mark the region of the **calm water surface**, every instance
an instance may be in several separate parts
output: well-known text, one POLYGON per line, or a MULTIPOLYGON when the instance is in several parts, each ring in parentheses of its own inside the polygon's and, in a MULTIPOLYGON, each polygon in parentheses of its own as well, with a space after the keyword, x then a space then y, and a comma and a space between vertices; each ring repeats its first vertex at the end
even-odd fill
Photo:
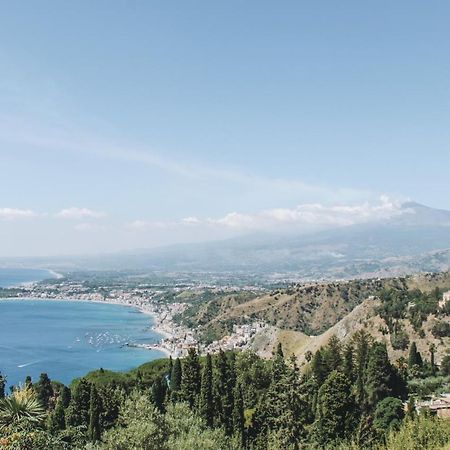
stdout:
MULTIPOLYGON (((162 337, 151 330, 152 318, 136 309, 124 306, 71 301, 31 300, 10 300, 0 299, 0 371, 8 377, 8 385, 22 383, 28 374, 36 381, 41 372, 47 372, 51 378, 69 384, 72 379, 84 375, 89 371, 100 368, 122 371, 130 369, 148 361, 165 356, 161 352, 135 348, 125 346, 126 343, 155 343, 162 337)), ((5 285, 15 285, 10 281, 21 279, 20 283, 31 281, 23 274, 15 274, 9 279, 5 285)), ((48 278, 48 272, 42 272, 42 278, 48 278)), ((4 269, 0 269, 0 275, 4 269)))

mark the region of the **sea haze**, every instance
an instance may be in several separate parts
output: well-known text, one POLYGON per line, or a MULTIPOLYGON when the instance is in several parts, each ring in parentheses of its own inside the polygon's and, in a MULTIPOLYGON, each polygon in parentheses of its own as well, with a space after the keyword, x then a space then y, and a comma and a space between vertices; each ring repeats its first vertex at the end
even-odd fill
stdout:
POLYGON ((45 269, 23 268, 0 268, 0 287, 11 287, 20 285, 26 283, 42 281, 42 280, 47 279, 55 278, 57 275, 53 272, 49 270, 45 269))
POLYGON ((75 378, 82 376, 94 369, 102 368, 120 371, 128 370, 148 361, 165 356, 161 352, 129 347, 125 343, 155 343, 162 337, 149 328, 152 324, 152 319, 135 308, 117 305, 70 301, 38 300, 4 300, 0 301, 0 315, 2 322, 0 329, 0 371, 7 376, 9 386, 23 382, 28 374, 36 382, 41 372, 47 372, 50 378, 68 384, 75 378))

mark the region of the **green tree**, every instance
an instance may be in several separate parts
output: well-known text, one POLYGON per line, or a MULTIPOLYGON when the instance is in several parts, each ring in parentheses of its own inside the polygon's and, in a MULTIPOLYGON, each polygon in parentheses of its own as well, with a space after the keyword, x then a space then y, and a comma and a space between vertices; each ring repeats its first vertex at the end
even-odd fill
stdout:
POLYGON ((246 437, 245 432, 244 406, 242 390, 240 383, 235 384, 234 394, 233 417, 233 428, 234 432, 237 436, 243 448, 245 448, 246 437))
POLYGON ((104 443, 100 448, 107 450, 169 450, 167 442, 169 435, 169 431, 167 423, 164 416, 157 409, 147 396, 133 392, 125 401, 120 413, 118 420, 118 426, 111 429, 104 433, 102 437, 104 443))
POLYGON ((30 388, 33 386, 32 380, 31 376, 28 375, 25 380, 25 387, 30 388))
POLYGON ((59 398, 64 408, 67 408, 69 405, 71 397, 71 393, 70 389, 66 386, 63 386, 61 389, 59 398))
POLYGON ((298 448, 301 437, 305 434, 305 427, 309 415, 307 403, 303 397, 300 375, 295 356, 291 356, 290 363, 286 375, 280 386, 280 393, 282 396, 282 409, 280 413, 278 430, 281 437, 282 444, 287 448, 299 449, 298 448))
POLYGON ((177 358, 174 363, 172 369, 170 377, 170 384, 171 398, 174 402, 178 401, 181 388, 182 378, 182 369, 181 362, 179 358, 177 358))
POLYGON ((1 371, 0 374, 0 399, 2 399, 6 396, 5 395, 6 377, 2 375, 1 371))
POLYGON ((328 374, 334 370, 341 370, 342 366, 342 359, 341 352, 342 350, 340 341, 334 334, 330 339, 327 345, 324 350, 323 355, 324 362, 327 368, 328 374))
POLYGON ((198 397, 200 393, 201 379, 201 368, 198 355, 194 347, 189 348, 187 357, 184 359, 181 388, 183 400, 187 401, 190 407, 193 408, 197 403, 198 397))
POLYGON ((216 370, 214 384, 215 396, 215 405, 216 411, 214 415, 218 422, 218 424, 223 426, 227 435, 232 435, 232 422, 233 400, 233 387, 231 381, 235 378, 231 373, 231 369, 226 355, 221 349, 215 360, 216 366, 216 370))
POLYGON ((355 379, 354 368, 354 349, 352 345, 346 345, 343 352, 343 372, 352 383, 355 379))
POLYGON ((90 383, 85 378, 81 378, 76 384, 68 407, 66 413, 66 418, 67 426, 75 426, 73 427, 81 426, 88 427, 89 421, 90 400, 91 388, 90 383))
POLYGON ((167 386, 165 378, 157 377, 153 383, 151 389, 152 399, 155 404, 159 410, 159 411, 164 412, 164 403, 166 395, 167 386))
POLYGON ((392 397, 387 397, 379 402, 375 410, 374 417, 374 427, 381 433, 385 434, 389 433, 393 429, 398 429, 400 426, 405 414, 404 413, 403 403, 400 399, 392 397))
POLYGON ((450 355, 445 355, 442 360, 440 368, 441 373, 445 376, 446 376, 450 375, 450 355))
POLYGON ((319 349, 314 355, 311 362, 311 367, 312 373, 318 385, 322 385, 326 378, 328 374, 326 365, 324 361, 322 349, 319 349))
POLYGON ((386 397, 390 396, 392 392, 392 376, 393 370, 388 357, 386 345, 381 343, 375 342, 370 349, 367 367, 366 382, 367 400, 369 408, 372 410, 376 407, 377 403, 386 397))
POLYGON ((315 435, 319 444, 324 445, 330 445, 331 442, 337 441, 348 437, 355 425, 355 405, 351 389, 351 383, 345 375, 337 371, 333 371, 327 378, 324 383, 320 388, 318 394, 315 429, 315 435))
POLYGON ((90 440, 94 442, 99 440, 101 435, 101 425, 100 421, 102 409, 101 400, 96 387, 92 382, 90 391, 89 420, 88 435, 90 440))
POLYGON ((52 386, 51 381, 46 373, 41 373, 38 383, 34 387, 37 394, 37 399, 43 406, 48 411, 50 404, 50 400, 54 394, 52 386))
POLYGON ((52 411, 48 417, 48 428, 54 435, 57 431, 64 430, 66 426, 65 419, 65 410, 64 406, 63 401, 60 396, 57 401, 54 411, 52 411))
POLYGON ((352 339, 353 344, 355 348, 355 366, 356 388, 356 403, 362 407, 367 403, 365 386, 367 366, 369 357, 369 351, 372 340, 371 336, 365 330, 360 330, 355 333, 352 339))
POLYGON ((432 377, 436 375, 436 371, 435 358, 436 347, 434 343, 432 343, 429 345, 430 357, 431 373, 432 377))
POLYGON ((408 360, 408 366, 410 369, 414 366, 416 365, 421 368, 423 365, 423 361, 420 353, 417 349, 416 343, 412 341, 410 348, 408 360))
POLYGON ((202 374, 200 394, 199 411, 200 415, 211 428, 214 422, 214 408, 213 385, 213 378, 212 359, 210 354, 208 353, 206 357, 205 363, 202 374))

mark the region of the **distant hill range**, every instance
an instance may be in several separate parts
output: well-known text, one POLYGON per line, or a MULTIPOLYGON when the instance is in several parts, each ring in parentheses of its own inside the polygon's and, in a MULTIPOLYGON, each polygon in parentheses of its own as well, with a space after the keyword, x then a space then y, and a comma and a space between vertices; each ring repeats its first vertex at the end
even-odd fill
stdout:
POLYGON ((249 235, 221 241, 191 244, 184 244, 91 257, 45 260, 46 264, 61 266, 67 265, 89 269, 120 269, 177 272, 202 272, 255 273, 267 276, 277 274, 279 278, 294 279, 348 279, 358 277, 368 277, 387 276, 426 271, 435 272, 448 270, 450 266, 450 211, 435 209, 411 202, 401 205, 403 211, 387 220, 336 228, 314 233, 302 234, 295 233, 279 235, 271 233, 249 235))

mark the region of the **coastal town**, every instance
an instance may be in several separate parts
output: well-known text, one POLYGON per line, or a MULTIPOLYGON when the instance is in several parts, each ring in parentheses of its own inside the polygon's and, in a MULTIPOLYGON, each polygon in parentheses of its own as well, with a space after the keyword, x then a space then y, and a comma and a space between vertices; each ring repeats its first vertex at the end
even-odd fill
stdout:
MULTIPOLYGON (((115 304, 137 308, 143 313, 151 316, 152 320, 150 329, 162 336, 158 343, 140 343, 128 342, 127 346, 159 351, 174 357, 182 357, 186 355, 189 348, 195 347, 200 354, 213 353, 229 350, 241 350, 250 349, 256 336, 264 332, 268 326, 260 321, 233 326, 232 332, 219 339, 206 344, 200 339, 198 327, 191 328, 176 322, 174 318, 184 312, 188 307, 190 303, 175 301, 166 301, 167 291, 163 286, 154 286, 140 285, 129 287, 112 287, 101 284, 94 286, 61 277, 56 279, 37 283, 31 283, 11 289, 3 289, 1 297, 8 298, 77 301, 115 304)), ((171 287, 171 293, 179 293, 200 288, 196 286, 171 287)), ((201 288, 219 289, 215 286, 201 285, 201 288)), ((258 289, 254 287, 242 287, 238 289, 258 289)), ((228 287, 224 289, 231 291, 237 289, 228 287)))

